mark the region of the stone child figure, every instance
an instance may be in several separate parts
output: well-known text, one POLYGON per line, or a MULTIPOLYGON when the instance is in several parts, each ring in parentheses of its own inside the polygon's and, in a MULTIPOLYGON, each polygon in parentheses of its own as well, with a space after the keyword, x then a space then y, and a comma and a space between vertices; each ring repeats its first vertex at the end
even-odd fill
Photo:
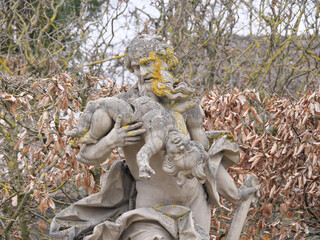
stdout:
POLYGON ((204 170, 208 159, 208 155, 201 144, 196 141, 190 140, 187 136, 180 133, 176 131, 171 131, 167 139, 166 146, 166 153, 164 157, 163 170, 170 175, 177 177, 177 185, 183 185, 187 179, 191 179, 195 176, 200 183, 204 184, 206 180, 206 176, 204 170))
MULTIPOLYGON (((193 164, 184 164, 184 168, 180 163, 179 166, 172 165, 178 169, 172 172, 172 168, 168 168, 168 160, 165 169, 172 175, 177 174, 179 169, 179 174, 180 178, 186 175, 190 177, 198 177, 203 181, 205 178, 202 161, 208 158, 197 155, 192 154, 199 152, 196 148, 203 149, 202 144, 193 143, 179 132, 175 131, 176 127, 176 123, 174 117, 160 104, 148 97, 140 97, 132 101, 131 105, 123 100, 115 97, 103 98, 96 101, 89 102, 79 119, 76 127, 66 134, 72 137, 80 137, 89 130, 87 138, 85 142, 88 144, 95 143, 104 136, 111 130, 113 124, 118 116, 121 115, 121 123, 123 126, 133 122, 142 122, 142 127, 147 130, 144 136, 145 145, 139 151, 136 156, 139 169, 139 176, 146 179, 150 178, 150 174, 155 174, 154 170, 150 167, 149 163, 151 157, 164 148, 167 142, 168 147, 166 149, 167 155, 166 159, 176 159, 177 153, 181 154, 181 161, 190 161, 184 158, 191 156, 182 154, 181 151, 193 144, 193 148, 189 150, 194 158, 193 164), (172 144, 172 136, 176 139, 184 139, 183 144, 179 145, 179 149, 175 149, 175 144, 172 144), (198 162, 200 167, 196 167, 198 162), (187 172, 192 174, 187 174, 187 172)), ((191 103, 185 106, 194 107, 191 103)), ((180 185, 185 181, 179 180, 180 185)), ((183 109, 184 112, 189 109, 183 109)), ((177 162, 174 160, 171 163, 177 162)))

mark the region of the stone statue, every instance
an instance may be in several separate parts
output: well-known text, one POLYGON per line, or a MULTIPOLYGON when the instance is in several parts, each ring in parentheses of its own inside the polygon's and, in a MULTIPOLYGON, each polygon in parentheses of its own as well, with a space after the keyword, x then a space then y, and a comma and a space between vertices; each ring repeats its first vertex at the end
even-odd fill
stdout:
POLYGON ((51 223, 50 232, 52 239, 75 239, 84 233, 93 230, 92 234, 83 238, 87 240, 104 239, 112 240, 163 239, 210 239, 209 234, 211 218, 211 205, 220 206, 219 199, 220 195, 233 203, 240 205, 236 219, 243 222, 230 231, 231 239, 238 239, 249 207, 255 192, 260 188, 254 184, 255 178, 248 178, 245 185, 238 189, 225 169, 239 161, 239 148, 228 133, 218 132, 205 133, 202 127, 202 118, 199 106, 193 94, 194 90, 186 84, 179 81, 172 76, 171 71, 178 62, 171 47, 156 36, 142 35, 134 39, 127 49, 127 68, 138 77, 137 84, 128 92, 109 98, 100 99, 89 103, 74 129, 69 132, 69 136, 78 137, 88 132, 78 156, 79 161, 92 165, 104 162, 115 147, 122 147, 126 158, 125 161, 115 161, 103 178, 100 192, 89 196, 75 203, 58 214, 51 223), (210 148, 208 138, 214 141, 210 148))

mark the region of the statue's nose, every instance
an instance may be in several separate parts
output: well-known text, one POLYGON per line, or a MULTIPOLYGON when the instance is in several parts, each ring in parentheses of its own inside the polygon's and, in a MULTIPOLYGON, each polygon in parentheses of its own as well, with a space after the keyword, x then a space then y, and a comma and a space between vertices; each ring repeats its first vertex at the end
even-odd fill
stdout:
POLYGON ((143 76, 147 75, 148 73, 148 69, 145 67, 141 66, 140 69, 140 75, 143 76))

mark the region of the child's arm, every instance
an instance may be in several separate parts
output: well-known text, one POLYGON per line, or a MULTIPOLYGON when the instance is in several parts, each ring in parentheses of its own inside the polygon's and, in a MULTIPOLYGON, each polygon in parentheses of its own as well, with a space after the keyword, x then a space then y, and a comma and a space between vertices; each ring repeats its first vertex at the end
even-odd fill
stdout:
POLYGON ((202 144, 205 150, 208 151, 209 147, 209 143, 206 135, 202 125, 203 125, 202 117, 200 109, 200 105, 195 107, 186 112, 186 125, 190 135, 191 139, 196 141, 202 144))

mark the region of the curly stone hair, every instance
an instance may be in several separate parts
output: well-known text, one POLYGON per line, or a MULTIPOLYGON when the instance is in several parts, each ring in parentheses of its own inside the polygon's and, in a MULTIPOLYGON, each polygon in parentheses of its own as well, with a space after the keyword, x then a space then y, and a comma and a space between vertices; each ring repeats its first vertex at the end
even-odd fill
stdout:
MULTIPOLYGON (((168 174, 173 176, 177 176, 178 180, 177 179, 177 184, 180 185, 184 184, 187 178, 190 178, 187 176, 192 176, 198 179, 198 180, 202 185, 206 180, 206 175, 204 169, 209 157, 203 146, 199 142, 191 140, 189 140, 187 148, 187 153, 188 155, 188 151, 192 151, 191 147, 196 147, 200 152, 200 158, 196 159, 196 166, 193 167, 195 168, 187 169, 181 169, 177 168, 174 162, 169 156, 167 152, 165 153, 164 158, 163 166, 162 167, 164 171, 168 174)), ((176 131, 173 131, 168 134, 171 134, 175 132, 176 131)))
MULTIPOLYGON (((173 52, 173 47, 162 40, 161 36, 156 35, 152 35, 142 34, 133 39, 129 45, 126 50, 127 56, 126 54, 125 64, 127 68, 130 72, 134 72, 131 66, 131 61, 134 59, 141 59, 147 57, 153 51, 155 55, 159 56, 161 58, 168 58, 174 57, 175 59, 173 52)), ((173 67, 175 66, 170 66, 173 67)))

